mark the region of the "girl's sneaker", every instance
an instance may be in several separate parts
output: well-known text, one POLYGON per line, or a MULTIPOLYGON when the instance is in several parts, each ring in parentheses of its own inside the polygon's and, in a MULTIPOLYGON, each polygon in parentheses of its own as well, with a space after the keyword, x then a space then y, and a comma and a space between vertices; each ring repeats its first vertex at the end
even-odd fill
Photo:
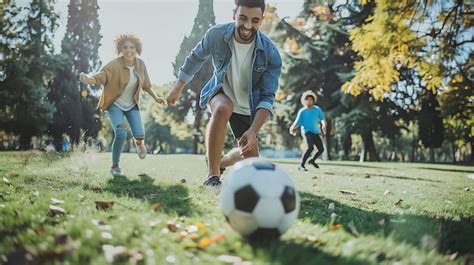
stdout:
POLYGON ((114 177, 121 176, 122 176, 122 172, 120 167, 114 167, 116 168, 111 168, 110 172, 114 177))
POLYGON ((146 147, 144 143, 144 141, 140 141, 142 142, 139 144, 135 141, 135 145, 136 147, 137 153, 140 159, 144 159, 146 157, 147 151, 146 147))

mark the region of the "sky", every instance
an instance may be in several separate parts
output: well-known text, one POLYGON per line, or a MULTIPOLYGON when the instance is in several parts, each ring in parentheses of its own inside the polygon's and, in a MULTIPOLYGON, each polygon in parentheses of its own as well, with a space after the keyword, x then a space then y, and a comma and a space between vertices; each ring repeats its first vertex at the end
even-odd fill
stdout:
MULTIPOLYGON (((101 26, 102 45, 99 49, 100 60, 105 64, 117 56, 114 50, 113 37, 121 33, 132 32, 139 36, 144 44, 144 48, 141 57, 146 63, 152 84, 164 84, 175 80, 172 65, 184 36, 190 34, 198 8, 199 0, 99 0, 99 18, 101 26)), ((303 0, 267 0, 267 3, 276 5, 278 16, 294 18, 302 9, 303 0)), ((233 0, 214 0, 214 12, 217 24, 230 22, 232 18, 233 0)), ((60 0, 55 4, 60 16, 60 26, 55 35, 54 40, 56 51, 60 53, 60 44, 65 32, 67 23, 67 6, 70 1, 60 0)))

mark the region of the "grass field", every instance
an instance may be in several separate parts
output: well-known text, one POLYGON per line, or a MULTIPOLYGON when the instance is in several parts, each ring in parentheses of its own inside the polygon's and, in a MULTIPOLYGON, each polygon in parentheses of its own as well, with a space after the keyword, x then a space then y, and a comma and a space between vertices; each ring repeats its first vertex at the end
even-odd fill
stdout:
POLYGON ((150 156, 140 161, 135 154, 124 154, 122 164, 126 177, 113 178, 108 174, 111 153, 74 153, 61 158, 56 155, 31 152, 2 152, 0 156, 0 222, 0 264, 108 264, 112 262, 127 264, 462 264, 474 264, 474 180, 467 177, 474 172, 474 167, 426 164, 389 163, 321 162, 319 170, 313 169, 308 173, 297 171, 297 160, 279 160, 275 162, 286 170, 293 178, 301 197, 301 209, 298 221, 278 240, 267 242, 249 242, 243 239, 228 226, 218 208, 218 191, 200 186, 206 174, 206 164, 203 156, 179 155, 150 156), (351 191, 355 194, 344 194, 341 190, 351 191))

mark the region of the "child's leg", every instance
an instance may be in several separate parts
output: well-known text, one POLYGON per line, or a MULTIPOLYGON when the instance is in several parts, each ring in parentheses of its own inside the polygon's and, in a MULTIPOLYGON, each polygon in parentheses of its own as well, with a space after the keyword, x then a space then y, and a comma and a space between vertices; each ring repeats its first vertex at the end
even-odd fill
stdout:
POLYGON ((107 110, 108 116, 112 126, 114 133, 114 139, 112 145, 112 163, 113 163, 112 167, 118 167, 121 155, 125 141, 127 137, 127 131, 124 116, 124 112, 120 109, 114 105, 111 105, 107 110))
POLYGON ((305 167, 306 162, 309 157, 310 157, 312 152, 314 149, 314 141, 313 136, 311 132, 306 132, 304 137, 308 148, 304 154, 303 153, 301 164, 302 167, 305 167))
POLYGON ((324 147, 320 135, 315 135, 314 137, 314 141, 316 146, 318 150, 316 154, 314 156, 312 160, 315 161, 324 151, 324 147))

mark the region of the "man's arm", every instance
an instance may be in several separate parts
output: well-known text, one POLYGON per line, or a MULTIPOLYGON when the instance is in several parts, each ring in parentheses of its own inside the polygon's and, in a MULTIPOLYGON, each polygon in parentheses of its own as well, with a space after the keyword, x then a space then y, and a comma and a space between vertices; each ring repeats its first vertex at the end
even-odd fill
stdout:
POLYGON ((212 28, 207 31, 202 40, 198 43, 187 57, 183 65, 180 69, 178 75, 178 79, 173 86, 169 93, 167 97, 167 103, 171 105, 175 105, 177 101, 181 96, 185 85, 191 81, 196 73, 197 73, 205 62, 209 58, 211 49, 209 39, 212 28))
POLYGON ((260 97, 259 102, 256 109, 266 109, 271 113, 270 117, 273 113, 273 105, 275 98, 275 94, 278 88, 279 80, 281 72, 282 63, 280 55, 277 48, 273 47, 267 66, 267 69, 263 72, 261 84, 259 84, 260 88, 260 97))

